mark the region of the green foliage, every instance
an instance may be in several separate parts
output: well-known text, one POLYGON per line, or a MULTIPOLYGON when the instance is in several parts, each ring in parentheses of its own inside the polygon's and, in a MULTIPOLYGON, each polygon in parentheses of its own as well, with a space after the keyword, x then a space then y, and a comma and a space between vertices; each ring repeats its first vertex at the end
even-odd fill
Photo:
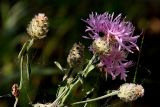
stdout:
MULTIPOLYGON (((132 1, 106 0, 70 0, 69 1, 63 0, 12 0, 1 0, 0 3, 0 96, 11 94, 11 88, 14 83, 19 83, 19 78, 20 70, 19 65, 18 54, 22 46, 27 40, 26 28, 28 23, 34 15, 40 12, 44 12, 49 18, 49 27, 48 37, 43 40, 35 41, 32 52, 35 53, 31 57, 32 68, 31 79, 31 97, 30 99, 34 102, 47 102, 52 101, 55 97, 57 86, 63 78, 63 74, 58 70, 60 69, 63 71, 62 67, 57 63, 56 64, 59 68, 59 69, 54 65, 54 61, 57 60, 64 66, 67 65, 66 56, 68 55, 71 45, 75 42, 81 41, 85 44, 89 44, 87 40, 83 41, 81 36, 86 34, 84 33, 85 27, 81 19, 86 19, 89 13, 94 12, 115 11, 115 13, 122 13, 135 22, 135 26, 138 26, 140 30, 145 27, 144 31, 150 28, 148 24, 145 24, 149 21, 146 17, 148 14, 149 9, 153 10, 153 9, 147 7, 146 2, 137 0, 132 1), (46 98, 47 95, 53 96, 49 98, 46 98), (43 89, 46 85, 47 90, 43 89)), ((6 97, 0 97, 0 107, 8 107, 12 106, 14 101, 10 102, 11 97, 7 97, 8 100, 2 100, 6 97)), ((157 12, 160 5, 159 1, 155 2, 151 2, 151 4, 154 4, 155 12, 157 12)), ((88 91, 90 91, 93 89, 89 86, 88 91)), ((88 104, 88 107, 95 107, 92 105, 88 104)), ((85 56, 90 56, 86 51, 85 56)), ((92 70, 93 66, 88 69, 92 70)), ((160 47, 156 45, 158 49, 160 47)), ((92 96, 97 96, 96 94, 92 96)))

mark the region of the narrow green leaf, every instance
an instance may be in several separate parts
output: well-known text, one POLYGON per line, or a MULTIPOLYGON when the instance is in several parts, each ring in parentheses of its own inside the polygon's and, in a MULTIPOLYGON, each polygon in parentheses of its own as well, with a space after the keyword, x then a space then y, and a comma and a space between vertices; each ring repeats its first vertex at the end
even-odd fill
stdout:
POLYGON ((27 51, 29 51, 29 50, 33 44, 34 43, 34 39, 30 39, 32 40, 28 40, 27 51))
POLYGON ((95 67, 95 65, 91 65, 88 69, 88 72, 92 71, 95 67))
POLYGON ((54 60, 55 65, 62 71, 64 71, 63 67, 61 66, 59 62, 55 61, 54 60))
POLYGON ((27 44, 27 40, 22 47, 20 53, 19 51, 18 59, 20 59, 22 57, 26 50, 27 44))

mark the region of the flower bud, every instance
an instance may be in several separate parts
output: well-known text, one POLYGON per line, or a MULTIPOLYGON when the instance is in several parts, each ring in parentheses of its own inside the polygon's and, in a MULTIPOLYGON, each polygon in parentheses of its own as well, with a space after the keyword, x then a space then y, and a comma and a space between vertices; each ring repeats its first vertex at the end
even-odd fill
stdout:
POLYGON ((138 97, 142 97, 144 94, 144 89, 141 85, 137 85, 132 83, 126 83, 122 85, 121 85, 119 89, 118 97, 124 101, 126 102, 135 101, 138 97))
POLYGON ((109 50, 109 46, 107 42, 104 38, 97 38, 97 40, 96 38, 92 44, 92 48, 94 53, 99 55, 103 55, 107 54, 109 50))
POLYGON ((81 64, 82 64, 84 56, 84 47, 80 42, 79 44, 75 43, 71 49, 67 58, 67 61, 70 67, 75 67, 81 64))
POLYGON ((16 97, 20 96, 19 95, 19 89, 18 84, 14 84, 12 87, 12 91, 11 91, 13 96, 16 97))
POLYGON ((27 28, 27 33, 34 39, 41 39, 45 37, 46 37, 46 33, 48 32, 48 18, 44 15, 46 14, 40 13, 34 17, 29 24, 27 28))

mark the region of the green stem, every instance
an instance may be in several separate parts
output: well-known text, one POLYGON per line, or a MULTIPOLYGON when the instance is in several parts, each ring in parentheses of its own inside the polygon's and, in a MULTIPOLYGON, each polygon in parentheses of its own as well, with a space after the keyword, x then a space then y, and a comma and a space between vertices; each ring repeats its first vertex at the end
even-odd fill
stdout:
MULTIPOLYGON (((81 79, 79 76, 78 79, 73 83, 69 85, 69 90, 63 98, 62 101, 62 103, 64 103, 68 96, 72 91, 74 88, 75 90, 76 85, 77 87, 80 82, 81 84, 81 79)), ((93 56, 89 62, 88 63, 86 67, 82 72, 82 76, 87 77, 87 75, 88 75, 90 71, 88 70, 92 64, 96 56, 97 55, 93 55, 93 56)))
POLYGON ((53 105, 62 98, 67 91, 68 91, 68 87, 65 87, 64 91, 57 97, 59 98, 55 98, 57 99, 51 104, 53 105))
POLYGON ((19 89, 21 89, 23 84, 23 56, 21 56, 20 63, 20 82, 19 89))
POLYGON ((28 40, 27 49, 27 53, 33 44, 34 42, 34 39, 29 39, 31 40, 28 40))
POLYGON ((15 102, 13 107, 16 107, 18 103, 18 97, 15 97, 15 102))
MULTIPOLYGON (((70 94, 75 88, 76 87, 77 87, 80 82, 81 84, 81 77, 78 77, 77 75, 77 80, 76 80, 73 82, 69 84, 66 84, 65 88, 66 87, 62 93, 63 94, 60 94, 57 98, 52 104, 53 105, 54 104, 61 99, 61 103, 63 106, 63 104, 66 100, 70 94)), ((88 63, 84 70, 82 72, 82 76, 87 77, 87 76, 91 70, 89 70, 89 69, 93 62, 96 56, 97 55, 93 55, 93 56, 89 62, 88 63)))
POLYGON ((137 74, 139 65, 141 52, 142 51, 142 47, 144 39, 144 35, 143 35, 141 43, 140 50, 138 57, 138 60, 136 66, 135 72, 133 80, 133 83, 137 82, 136 81, 137 74))
MULTIPOLYGON (((19 87, 20 93, 19 97, 20 101, 20 105, 24 105, 23 106, 28 103, 27 100, 28 100, 27 97, 23 97, 27 95, 28 97, 29 83, 30 73, 31 69, 30 69, 29 54, 29 50, 33 44, 34 39, 29 39, 31 40, 27 40, 24 44, 20 52, 19 53, 18 58, 20 61, 20 82, 19 87)), ((18 103, 18 99, 17 101, 18 97, 16 100, 18 103)))
POLYGON ((26 68, 27 72, 26 70, 27 76, 28 81, 30 78, 30 70, 31 72, 30 68, 29 57, 28 52, 26 55, 26 68))
POLYGON ((27 85, 29 84, 30 76, 31 71, 29 59, 29 50, 33 44, 34 40, 35 39, 30 39, 32 40, 28 40, 28 42, 26 50, 26 72, 28 84, 27 85))
POLYGON ((25 51, 26 51, 27 43, 29 41, 26 41, 22 47, 18 55, 18 59, 19 59, 23 56, 25 51))
POLYGON ((80 82, 81 80, 79 77, 74 83, 69 85, 69 87, 68 85, 69 89, 65 95, 64 97, 63 95, 62 101, 62 105, 64 103, 70 94, 73 90, 74 89, 76 88, 74 87, 80 86, 78 84, 82 83, 80 82))
POLYGON ((115 91, 113 92, 103 96, 92 99, 91 99, 84 101, 76 102, 71 104, 74 105, 81 104, 91 102, 100 100, 111 96, 117 95, 119 91, 115 91))
POLYGON ((89 72, 87 72, 89 68, 92 64, 96 56, 95 53, 89 62, 86 67, 83 71, 83 72, 82 76, 86 77, 87 76, 89 72))

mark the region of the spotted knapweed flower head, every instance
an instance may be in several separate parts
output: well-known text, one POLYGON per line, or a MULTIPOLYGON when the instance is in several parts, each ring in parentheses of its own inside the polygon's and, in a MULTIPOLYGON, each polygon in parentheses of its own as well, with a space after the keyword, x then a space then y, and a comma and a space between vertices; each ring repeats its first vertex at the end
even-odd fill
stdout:
POLYGON ((142 85, 138 85, 133 83, 124 83, 126 84, 122 84, 119 89, 118 97, 124 101, 127 102, 135 101, 136 99, 143 96, 144 94, 144 87, 143 89, 142 85))
POLYGON ((109 45, 111 42, 113 45, 113 40, 115 45, 118 45, 119 48, 122 48, 128 51, 133 53, 132 49, 135 48, 138 50, 139 50, 138 45, 137 47, 136 42, 139 36, 134 36, 134 31, 135 29, 131 22, 127 21, 126 22, 124 17, 122 20, 120 13, 118 16, 114 17, 114 13, 110 14, 106 12, 102 14, 99 14, 95 13, 90 14, 88 19, 84 21, 88 24, 86 31, 87 32, 89 32, 89 37, 92 39, 96 39, 100 37, 105 37, 109 45))
POLYGON ((106 12, 102 14, 100 14, 94 13, 90 14, 88 19, 87 20, 83 20, 89 25, 87 25, 87 29, 85 31, 89 33, 89 36, 84 36, 85 38, 89 38, 93 40, 93 42, 91 46, 90 45, 90 50, 99 57, 100 64, 99 62, 98 67, 102 68, 100 69, 104 71, 105 71, 107 77, 108 74, 112 76, 112 79, 114 79, 119 75, 122 80, 126 80, 127 74, 125 74, 129 71, 126 69, 132 65, 132 61, 129 61, 126 59, 129 52, 133 53, 133 49, 135 49, 139 50, 139 48, 136 44, 137 40, 139 36, 134 36, 134 31, 135 29, 131 22, 124 20, 126 19, 121 17, 123 16, 120 14, 119 15, 115 17, 114 14, 115 13, 110 14, 106 12))
POLYGON ((37 39, 41 39, 45 37, 46 37, 46 35, 48 31, 48 18, 44 15, 46 14, 40 13, 34 17, 29 24, 27 28, 27 33, 32 37, 30 38, 37 39))

